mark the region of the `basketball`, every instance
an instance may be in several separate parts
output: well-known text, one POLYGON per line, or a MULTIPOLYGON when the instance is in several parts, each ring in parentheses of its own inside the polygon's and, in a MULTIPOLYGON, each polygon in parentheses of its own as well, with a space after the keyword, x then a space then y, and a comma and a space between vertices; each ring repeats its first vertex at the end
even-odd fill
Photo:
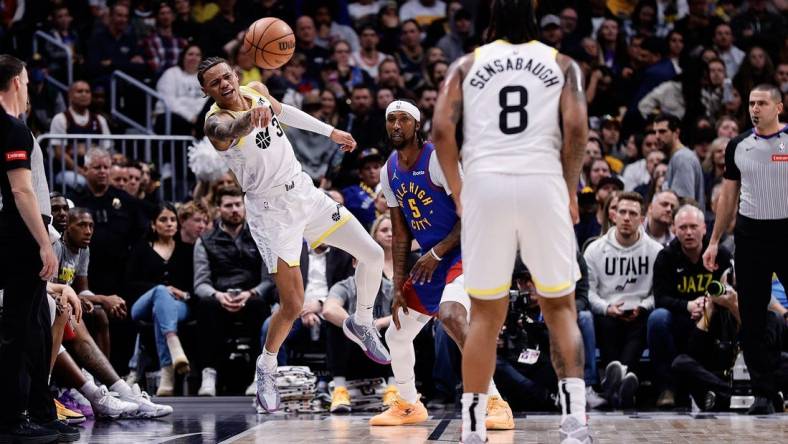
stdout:
POLYGON ((256 66, 265 69, 276 69, 288 62, 292 56, 296 46, 294 33, 288 24, 282 20, 274 17, 266 17, 253 22, 246 32, 241 50, 244 53, 252 51, 251 55, 256 66))

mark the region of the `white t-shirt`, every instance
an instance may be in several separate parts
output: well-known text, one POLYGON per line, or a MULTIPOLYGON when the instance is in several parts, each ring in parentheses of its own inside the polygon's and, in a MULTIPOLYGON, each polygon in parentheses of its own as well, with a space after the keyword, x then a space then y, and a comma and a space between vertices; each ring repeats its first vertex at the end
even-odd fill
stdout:
MULTIPOLYGON (((196 74, 189 74, 184 71, 178 66, 174 66, 164 71, 157 83, 156 88, 157 92, 163 96, 166 103, 172 112, 178 114, 186 120, 191 122, 201 111, 207 100, 202 91, 196 74)), ((164 107, 161 102, 157 102, 155 109, 155 114, 164 114, 164 107)))
POLYGON ((368 5, 363 5, 359 3, 352 3, 348 6, 348 10, 349 14, 354 21, 357 21, 367 16, 371 15, 375 15, 379 12, 382 7, 384 3, 383 1, 374 1, 368 5))
POLYGON ((379 65, 386 59, 392 57, 379 51, 376 60, 373 65, 367 65, 362 57, 360 51, 357 51, 352 54, 352 59, 356 66, 360 67, 364 70, 374 79, 378 78, 379 69, 379 65))
POLYGON ((410 19, 414 19, 422 26, 427 26, 437 19, 445 17, 446 7, 445 3, 441 0, 437 0, 433 6, 423 6, 419 0, 410 0, 401 7, 399 15, 402 22, 410 19))

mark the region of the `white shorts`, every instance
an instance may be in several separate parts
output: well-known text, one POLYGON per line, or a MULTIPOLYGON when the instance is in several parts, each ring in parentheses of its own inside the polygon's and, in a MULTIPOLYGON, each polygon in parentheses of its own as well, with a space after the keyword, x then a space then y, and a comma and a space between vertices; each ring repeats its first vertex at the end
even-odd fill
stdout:
POLYGON ((468 321, 470 318, 471 303, 470 298, 465 290, 464 275, 460 275, 451 282, 446 285, 441 296, 440 305, 449 302, 455 302, 461 304, 466 310, 468 321))
POLYGON ((252 236, 270 273, 277 273, 277 259, 280 258, 291 267, 300 266, 300 259, 304 238, 313 248, 322 243, 326 238, 352 218, 351 213, 314 186, 308 175, 301 173, 290 182, 260 193, 247 192, 245 198, 247 218, 252 236))
POLYGON ((522 260, 530 271, 538 294, 545 297, 557 297, 564 296, 574 291, 576 282, 580 277, 576 256, 577 246, 569 212, 568 194, 564 180, 561 176, 480 174, 465 177, 462 196, 462 250, 466 289, 470 296, 482 299, 498 299, 507 295, 510 287, 516 252, 519 246, 522 260))

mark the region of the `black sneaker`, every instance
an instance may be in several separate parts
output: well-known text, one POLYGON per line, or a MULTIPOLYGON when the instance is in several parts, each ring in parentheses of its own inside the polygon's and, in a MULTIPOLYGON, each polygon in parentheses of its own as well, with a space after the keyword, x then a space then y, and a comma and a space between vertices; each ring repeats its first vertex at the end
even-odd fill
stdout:
POLYGON ((782 393, 783 392, 777 392, 777 393, 772 399, 774 408, 776 413, 783 413, 785 410, 785 404, 784 397, 782 393))
POLYGON ((621 383, 624 376, 624 366, 618 361, 611 361, 606 367, 604 377, 601 383, 601 394, 611 405, 615 404, 617 394, 618 394, 621 383))
POLYGON ((769 415, 775 413, 774 403, 768 398, 763 396, 756 396, 754 402, 750 407, 747 412, 748 415, 769 415))
POLYGON ((42 427, 26 420, 15 425, 5 426, 0 426, 0 444, 18 443, 23 444, 40 444, 56 442, 59 438, 59 434, 47 428, 42 427))
POLYGON ((73 442, 80 439, 80 429, 69 425, 59 420, 54 420, 49 422, 41 424, 41 426, 58 434, 57 438, 59 442, 73 442))
POLYGON ((628 372, 621 381, 619 392, 620 408, 623 409, 634 409, 636 404, 635 397, 639 385, 639 381, 636 375, 632 372, 628 372))

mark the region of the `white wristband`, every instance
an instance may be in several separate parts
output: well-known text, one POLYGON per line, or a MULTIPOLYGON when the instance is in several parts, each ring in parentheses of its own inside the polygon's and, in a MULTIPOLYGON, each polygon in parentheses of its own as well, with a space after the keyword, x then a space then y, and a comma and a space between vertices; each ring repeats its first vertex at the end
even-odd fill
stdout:
POLYGON ((304 130, 309 131, 329 137, 333 131, 334 127, 323 122, 299 109, 287 104, 281 104, 282 109, 281 113, 277 116, 280 121, 285 124, 292 127, 304 130))
POLYGON ((442 257, 440 257, 434 252, 434 248, 431 248, 429 251, 434 258, 438 261, 442 261, 442 257))

